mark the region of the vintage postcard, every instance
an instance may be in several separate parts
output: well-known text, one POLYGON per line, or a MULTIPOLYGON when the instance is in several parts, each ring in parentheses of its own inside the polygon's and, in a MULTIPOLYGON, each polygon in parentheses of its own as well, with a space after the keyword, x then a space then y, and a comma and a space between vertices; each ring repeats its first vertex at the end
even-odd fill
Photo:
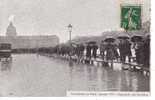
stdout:
POLYGON ((150 96, 150 44, 151 6, 151 0, 0 0, 0 97, 55 97, 78 96, 150 96))

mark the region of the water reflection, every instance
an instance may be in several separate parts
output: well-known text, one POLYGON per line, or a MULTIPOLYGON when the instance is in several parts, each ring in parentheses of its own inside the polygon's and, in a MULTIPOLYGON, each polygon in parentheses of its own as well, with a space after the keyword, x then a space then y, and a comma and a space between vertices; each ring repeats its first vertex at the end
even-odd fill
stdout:
POLYGON ((149 91, 149 77, 143 76, 143 74, 142 73, 127 71, 129 70, 121 70, 122 65, 116 65, 112 68, 106 67, 81 64, 78 64, 74 63, 72 67, 69 66, 68 61, 61 60, 42 56, 37 57, 36 55, 20 54, 22 55, 13 55, 13 59, 10 61, 2 61, 0 65, 1 70, 5 72, 1 73, 0 74, 0 93, 1 93, 5 96, 10 96, 10 92, 14 96, 66 96, 66 92, 67 90, 76 91, 149 91), (6 70, 8 70, 11 69, 11 72, 6 70))
POLYGON ((89 91, 94 91, 98 90, 98 87, 97 82, 98 84, 97 79, 97 69, 99 68, 92 66, 87 66, 87 76, 86 77, 88 81, 87 80, 88 88, 89 91))
POLYGON ((72 82, 72 88, 70 89, 77 91, 81 91, 85 89, 85 91, 149 91, 149 78, 144 76, 143 75, 142 73, 127 71, 129 70, 122 70, 122 65, 118 64, 113 67, 113 69, 106 67, 99 67, 88 65, 90 66, 83 65, 83 66, 78 65, 74 65, 74 67, 72 67, 72 73, 70 73, 71 79, 72 79, 71 84, 72 82), (79 88, 79 87, 83 87, 84 88, 79 88), (145 77, 145 79, 142 78, 145 77))

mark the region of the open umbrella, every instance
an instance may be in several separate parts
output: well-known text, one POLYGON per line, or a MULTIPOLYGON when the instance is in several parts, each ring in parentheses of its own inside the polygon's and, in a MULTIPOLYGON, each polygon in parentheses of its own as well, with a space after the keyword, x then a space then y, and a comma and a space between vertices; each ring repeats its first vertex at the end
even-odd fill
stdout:
POLYGON ((89 41, 88 44, 96 44, 96 41, 89 41))
POLYGON ((115 39, 113 38, 107 38, 103 41, 108 42, 115 42, 115 39))
POLYGON ((117 38, 120 39, 129 39, 130 35, 129 37, 129 33, 125 32, 122 32, 118 33, 118 34, 117 38))
POLYGON ((78 44, 73 42, 71 44, 72 47, 77 47, 78 44))
POLYGON ((118 39, 129 39, 129 37, 127 36, 119 36, 118 39))
POLYGON ((133 36, 132 38, 131 36, 131 41, 134 42, 142 41, 143 40, 142 36, 133 36))
POLYGON ((146 33, 145 36, 145 38, 150 38, 150 33, 146 33))

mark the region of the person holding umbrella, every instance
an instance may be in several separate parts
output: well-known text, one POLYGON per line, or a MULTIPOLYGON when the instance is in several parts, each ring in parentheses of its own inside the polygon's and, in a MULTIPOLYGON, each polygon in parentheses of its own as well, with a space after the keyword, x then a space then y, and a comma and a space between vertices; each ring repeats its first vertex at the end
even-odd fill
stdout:
POLYGON ((150 36, 148 34, 144 42, 144 66, 149 68, 150 64, 150 36))
POLYGON ((78 44, 77 48, 76 52, 77 50, 78 63, 80 62, 84 53, 84 49, 85 49, 84 45, 81 43, 82 44, 78 44))
POLYGON ((92 48, 90 43, 87 43, 86 50, 86 63, 90 63, 91 56, 91 52, 92 48))
POLYGON ((128 41, 129 37, 125 36, 121 36, 117 38, 120 40, 119 44, 118 48, 119 46, 120 58, 121 62, 124 63, 126 62, 126 57, 128 57, 128 62, 132 61, 130 60, 131 56, 131 43, 128 41))
POLYGON ((79 64, 80 54, 80 45, 78 43, 77 46, 75 49, 75 53, 77 57, 77 61, 79 64))
POLYGON ((143 44, 144 46, 143 39, 141 36, 133 36, 131 39, 132 42, 134 42, 135 46, 136 62, 141 65, 142 65, 144 60, 144 51, 143 44))
POLYGON ((94 58, 95 60, 97 56, 97 54, 98 45, 97 45, 95 41, 92 45, 92 55, 94 58))
POLYGON ((84 53, 85 47, 81 42, 79 49, 80 49, 80 57, 82 57, 84 53))
POLYGON ((103 41, 107 43, 106 48, 105 46, 106 56, 106 60, 109 61, 110 61, 111 65, 112 68, 113 66, 113 61, 115 57, 115 55, 114 51, 115 47, 114 48, 113 42, 115 42, 115 39, 113 38, 107 38, 103 41))
POLYGON ((100 46, 100 54, 103 60, 105 60, 105 53, 106 41, 105 43, 102 39, 100 46))

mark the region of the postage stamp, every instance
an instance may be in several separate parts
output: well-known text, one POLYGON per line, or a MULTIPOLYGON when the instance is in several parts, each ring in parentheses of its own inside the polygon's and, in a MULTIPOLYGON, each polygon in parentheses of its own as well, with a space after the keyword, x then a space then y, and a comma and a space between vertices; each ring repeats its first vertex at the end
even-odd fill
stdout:
POLYGON ((141 6, 121 6, 121 27, 125 29, 126 30, 140 30, 141 28, 141 14, 142 16, 141 11, 141 6))

